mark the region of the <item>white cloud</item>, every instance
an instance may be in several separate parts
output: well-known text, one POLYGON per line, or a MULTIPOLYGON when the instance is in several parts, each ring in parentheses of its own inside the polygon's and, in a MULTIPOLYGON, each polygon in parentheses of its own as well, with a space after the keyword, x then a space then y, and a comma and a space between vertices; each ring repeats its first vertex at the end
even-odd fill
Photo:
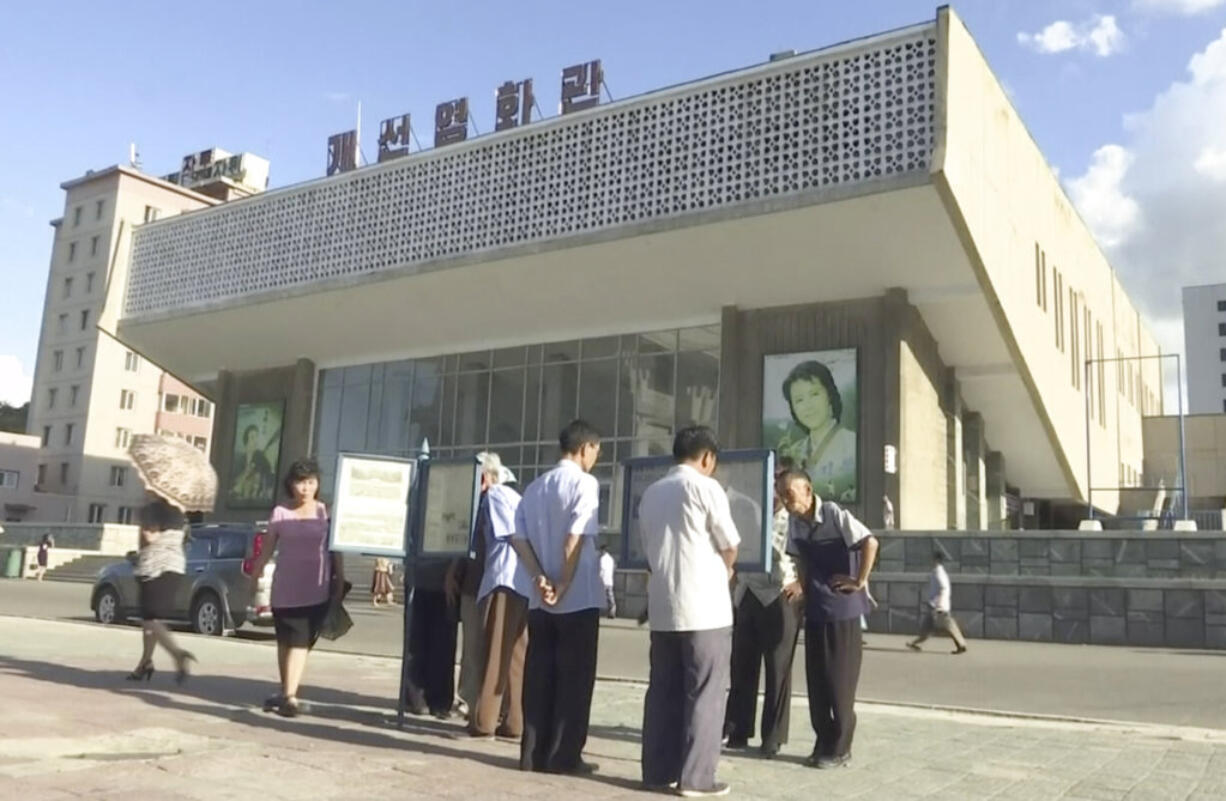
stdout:
POLYGON ((1091 164, 1084 175, 1067 180, 1067 187, 1075 204, 1103 247, 1112 248, 1127 240, 1135 231, 1142 219, 1141 210, 1135 199, 1126 194, 1121 186, 1134 159, 1133 155, 1119 145, 1109 144, 1098 149, 1093 155, 1091 164))
POLYGON ((1216 39, 1189 60, 1186 79, 1174 82, 1157 95, 1148 109, 1125 118, 1125 138, 1118 144, 1108 145, 1097 150, 1084 174, 1066 180, 1069 193, 1103 246, 1134 301, 1140 306, 1165 352, 1183 352, 1181 287, 1226 281, 1226 154, 1226 132, 1219 121, 1226 119, 1226 32, 1224 28, 1216 39))
POLYGON ((1040 32, 1032 34, 1024 32, 1016 34, 1019 43, 1040 53, 1050 54, 1076 50, 1091 52, 1100 57, 1106 57, 1121 51, 1126 43, 1126 38, 1113 15, 1096 15, 1081 23, 1059 20, 1050 24, 1040 32))
POLYGON ((1161 13, 1170 13, 1186 15, 1194 15, 1226 4, 1226 0, 1134 0, 1134 6, 1139 9, 1161 13))
POLYGON ((0 355, 0 401, 13 405, 20 406, 27 402, 30 398, 32 386, 32 377, 26 374, 23 365, 17 357, 10 355, 0 355))

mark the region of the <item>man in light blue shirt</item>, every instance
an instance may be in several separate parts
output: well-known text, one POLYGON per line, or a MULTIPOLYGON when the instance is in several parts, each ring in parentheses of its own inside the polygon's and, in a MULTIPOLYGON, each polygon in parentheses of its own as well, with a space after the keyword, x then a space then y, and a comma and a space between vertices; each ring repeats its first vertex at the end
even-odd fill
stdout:
POLYGON ((528 486, 516 513, 513 544, 530 581, 528 639, 523 696, 524 718, 520 769, 554 773, 589 773, 595 768, 582 760, 581 754, 586 741, 595 676, 600 614, 606 603, 599 573, 597 548, 599 496, 599 483, 590 473, 600 455, 600 435, 590 424, 576 419, 560 433, 561 462, 528 486))

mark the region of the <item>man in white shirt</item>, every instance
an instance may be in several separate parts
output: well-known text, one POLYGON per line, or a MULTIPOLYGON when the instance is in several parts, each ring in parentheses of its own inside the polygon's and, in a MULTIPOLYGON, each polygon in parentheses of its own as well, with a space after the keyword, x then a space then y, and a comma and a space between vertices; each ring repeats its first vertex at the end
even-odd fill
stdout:
MULTIPOLYGON (((765 695, 761 721, 761 754, 771 759, 788 740, 791 699, 791 674, 800 625, 803 590, 798 580, 792 557, 787 552, 789 516, 776 487, 772 536, 771 573, 738 573, 734 594, 735 614, 732 651, 732 672, 725 724, 726 746, 731 750, 744 750, 753 733, 757 708, 759 677, 765 661, 765 695)), ((775 479, 794 466, 793 460, 785 456, 776 461, 775 479)))
POLYGON ((614 558, 608 550, 607 545, 602 544, 600 548, 599 571, 602 584, 604 588, 607 608, 606 613, 607 617, 611 619, 616 618, 617 607, 614 586, 616 563, 614 558))
POLYGON ((644 553, 649 567, 648 612, 651 629, 650 678, 645 703, 642 743, 643 782, 649 789, 675 788, 685 798, 728 794, 729 786, 715 781, 725 707, 725 691, 731 647, 732 608, 729 586, 740 538, 732 520, 727 493, 712 477, 717 465, 719 445, 712 429, 695 425, 677 433, 673 449, 676 467, 644 492, 639 508, 644 553))
POLYGON ((599 483, 590 473, 600 455, 600 435, 590 424, 576 419, 559 434, 562 458, 556 467, 530 483, 516 512, 512 543, 530 582, 528 637, 523 696, 524 722, 520 762, 521 770, 574 774, 591 773, 595 768, 580 758, 587 736, 595 677, 600 614, 606 604, 599 574, 596 540, 598 534, 599 483))
POLYGON ((965 640, 956 621, 951 614, 951 584, 947 573, 943 565, 944 556, 939 550, 933 553, 934 567, 930 575, 925 612, 918 637, 906 645, 913 650, 920 651, 920 645, 935 631, 939 631, 949 636, 955 642, 955 649, 952 653, 956 655, 967 651, 965 640))

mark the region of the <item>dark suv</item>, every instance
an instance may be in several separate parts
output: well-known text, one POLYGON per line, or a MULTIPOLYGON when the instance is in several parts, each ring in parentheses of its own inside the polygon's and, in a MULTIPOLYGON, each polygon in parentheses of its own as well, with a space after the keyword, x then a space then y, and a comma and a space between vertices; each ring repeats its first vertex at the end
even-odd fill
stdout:
MULTIPOLYGON (((176 600, 174 618, 189 623, 194 631, 202 634, 219 635, 248 623, 255 625, 271 625, 270 591, 274 565, 269 562, 254 592, 250 574, 253 557, 259 555, 266 528, 262 525, 240 524, 205 524, 192 526, 185 541, 186 573, 176 600)), ((126 560, 107 566, 100 571, 91 595, 91 609, 99 623, 113 623, 140 616, 137 580, 134 574, 136 555, 133 551, 126 560)))

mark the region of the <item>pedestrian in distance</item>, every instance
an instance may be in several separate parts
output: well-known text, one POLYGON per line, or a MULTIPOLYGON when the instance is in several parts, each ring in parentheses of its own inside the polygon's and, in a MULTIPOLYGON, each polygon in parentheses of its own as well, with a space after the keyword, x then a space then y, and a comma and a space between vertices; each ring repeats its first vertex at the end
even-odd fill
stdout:
POLYGON ((392 569, 391 561, 385 557, 377 557, 374 562, 371 589, 371 605, 378 607, 381 603, 387 605, 394 605, 394 591, 391 577, 392 569))
POLYGON ((614 584, 616 566, 616 562, 607 545, 602 543, 600 549, 599 569, 601 582, 604 588, 606 603, 606 618, 613 619, 617 618, 617 607, 614 584))
POLYGON ((816 495, 806 472, 790 469, 780 479, 785 505, 791 516, 789 527, 789 553, 795 558, 805 597, 805 640, 806 672, 811 722, 818 740, 806 764, 822 769, 848 765, 856 723, 854 705, 862 658, 861 616, 869 613, 870 601, 866 588, 878 548, 877 538, 847 510, 816 495))
POLYGON ((757 709, 759 678, 765 662, 765 691, 760 730, 762 756, 772 759, 788 740, 792 669, 802 615, 803 590, 797 576, 793 559, 786 551, 790 516, 782 501, 779 478, 795 464, 786 455, 776 462, 771 571, 768 575, 738 572, 734 592, 734 617, 731 678, 725 723, 726 747, 733 751, 746 749, 753 733, 757 709))
POLYGON ((37 581, 42 581, 47 571, 49 559, 49 554, 54 545, 54 538, 50 532, 46 532, 41 539, 38 548, 36 556, 36 571, 35 576, 37 581))
POLYGON ((683 797, 723 796, 731 792, 728 784, 716 781, 732 642, 733 611, 729 589, 740 539, 725 490, 712 476, 718 464, 719 444, 713 431, 705 426, 691 426, 676 433, 673 448, 675 467, 644 491, 639 507, 642 546, 648 566, 648 602, 651 631, 649 686, 645 698, 642 743, 642 779, 647 790, 674 790, 683 797))
POLYGON ((967 649, 965 640, 959 627, 951 612, 951 584, 943 564, 944 556, 939 550, 933 553, 934 567, 930 574, 924 615, 917 638, 907 643, 907 647, 915 651, 920 651, 923 643, 936 631, 949 636, 955 645, 954 655, 965 653, 967 649))
POLYGON ((583 420, 574 420, 559 435, 562 457, 557 466, 529 484, 517 511, 512 542, 531 581, 528 620, 528 639, 523 696, 524 722, 520 761, 521 770, 568 774, 589 774, 597 768, 581 759, 588 732, 595 678, 600 615, 606 604, 599 573, 596 541, 599 531, 599 483, 591 473, 601 451, 599 432, 583 420))
POLYGON ((267 563, 275 554, 276 562, 271 595, 281 691, 264 700, 263 709, 287 717, 296 717, 302 710, 298 694, 309 654, 317 641, 331 602, 343 595, 344 578, 342 556, 327 551, 329 520, 324 503, 318 499, 320 469, 314 459, 304 458, 292 462, 282 486, 289 498, 288 503, 276 506, 271 514, 266 541, 252 568, 252 580, 257 581, 267 563))

